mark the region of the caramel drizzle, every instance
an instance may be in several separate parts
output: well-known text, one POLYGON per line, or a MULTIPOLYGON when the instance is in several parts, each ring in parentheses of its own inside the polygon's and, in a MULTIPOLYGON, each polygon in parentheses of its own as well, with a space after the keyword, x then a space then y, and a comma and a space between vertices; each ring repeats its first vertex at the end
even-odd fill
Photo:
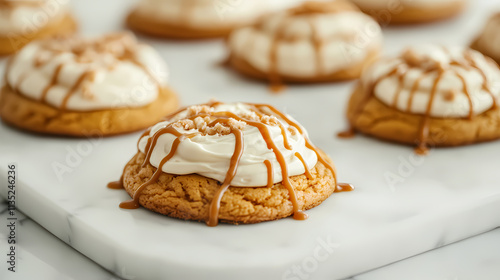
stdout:
POLYGON ((162 129, 160 135, 166 133, 171 133, 177 137, 172 144, 169 154, 164 158, 163 158, 158 167, 149 180, 141 185, 138 189, 136 189, 132 197, 132 200, 130 200, 120 203, 120 208, 130 209, 134 209, 139 208, 139 199, 140 195, 145 188, 150 185, 156 182, 159 178, 162 172, 163 167, 175 154, 177 149, 180 142, 186 138, 183 134, 179 133, 176 129, 170 126, 162 129))
POLYGON ((398 80, 398 87, 396 90, 396 92, 395 97, 393 101, 393 106, 396 107, 398 103, 400 94, 403 88, 406 75, 408 73, 408 69, 406 69, 398 68, 397 76, 398 80))
POLYGON ((269 188, 273 187, 274 183, 274 175, 272 162, 268 160, 265 160, 264 163, 266 165, 268 177, 267 175, 267 187, 269 188))
MULTIPOLYGON (((289 150, 293 149, 289 143, 288 135, 286 134, 286 130, 282 123, 280 122, 278 122, 278 125, 281 131, 281 134, 283 138, 283 143, 285 148, 289 150)), ((262 113, 258 112, 257 108, 254 109, 257 109, 257 110, 253 110, 253 108, 251 111, 258 115, 260 117, 264 116, 263 115, 262 113)))
POLYGON ((429 129, 430 115, 439 83, 444 75, 445 71, 444 70, 440 70, 437 78, 434 83, 431 91, 429 100, 425 114, 423 119, 420 125, 418 143, 418 145, 415 151, 417 154, 424 155, 428 153, 428 145, 427 141, 429 134, 429 129))
POLYGON ((293 218, 298 220, 302 220, 307 219, 307 214, 303 213, 299 208, 297 197, 294 189, 289 179, 288 168, 285 157, 283 155, 272 139, 268 127, 264 124, 260 122, 257 122, 244 119, 230 112, 223 112, 223 114, 236 120, 246 122, 247 124, 257 128, 260 132, 267 145, 268 149, 273 151, 277 160, 280 165, 283 179, 282 184, 286 187, 289 192, 290 199, 292 203, 293 209, 293 218))
POLYGON ((122 189, 124 188, 123 183, 123 174, 118 181, 114 181, 107 184, 107 187, 111 189, 122 189))
POLYGON ((474 111, 473 110, 473 103, 471 95, 467 86, 467 82, 466 82, 465 78, 456 71, 453 72, 457 75, 456 76, 461 80, 462 85, 462 89, 466 96, 468 100, 469 106, 469 112, 468 119, 472 119, 474 111))
MULTIPOLYGON (((219 189, 216 193, 210 204, 209 215, 209 219, 207 225, 212 227, 217 225, 219 220, 218 216, 219 214, 220 204, 222 197, 229 187, 232 181, 236 174, 239 163, 244 151, 243 134, 242 130, 235 129, 231 129, 231 133, 235 136, 236 140, 235 150, 231 158, 229 170, 227 171, 225 179, 223 183, 219 189)), ((225 120, 228 121, 229 119, 225 120)))
POLYGON ((302 156, 299 152, 296 152, 295 155, 302 163, 304 167, 305 171, 305 174, 308 179, 312 180, 313 178, 313 177, 310 172, 306 162, 305 161, 302 156))
MULTIPOLYGON (((428 153, 429 131, 429 126, 431 117, 431 113, 438 87, 444 75, 448 69, 438 67, 426 70, 415 82, 412 86, 407 104, 406 112, 410 112, 412 106, 413 98, 420 85, 420 83, 430 72, 437 72, 437 77, 434 82, 431 90, 429 100, 418 131, 418 145, 415 150, 416 153, 423 155, 428 153)), ((381 81, 394 75, 397 75, 399 83, 398 88, 393 101, 393 107, 397 106, 399 96, 403 88, 404 76, 408 71, 401 68, 406 64, 411 67, 418 67, 409 65, 408 61, 403 61, 387 73, 381 76, 367 86, 365 86, 365 97, 354 111, 354 119, 358 119, 368 102, 374 95, 375 88, 381 81)), ((468 69, 469 66, 479 71, 483 78, 483 89, 489 93, 493 101, 493 108, 497 108, 497 102, 495 97, 488 87, 488 80, 486 75, 482 69, 481 70, 467 51, 464 56, 469 65, 465 65, 457 61, 450 62, 451 65, 468 69)), ((468 119, 472 119, 474 114, 472 97, 468 88, 465 77, 456 70, 451 71, 461 80, 463 92, 468 99, 469 109, 468 119)), ((351 124, 350 129, 337 135, 345 138, 350 137, 356 132, 351 124)))
MULTIPOLYGON (((489 88, 489 80, 486 74, 477 64, 468 51, 465 56, 466 61, 470 64, 470 66, 477 70, 483 78, 484 82, 483 81, 482 89, 486 91, 491 97, 493 101, 493 104, 492 108, 494 109, 498 108, 498 104, 497 99, 493 93, 489 88)), ((495 63, 496 65, 496 62, 492 62, 495 63)))
POLYGON ((414 96, 417 90, 419 89, 421 81, 426 77, 429 72, 430 71, 426 71, 416 80, 411 89, 407 104, 407 108, 406 112, 410 112, 412 107, 414 96))
POLYGON ((45 104, 47 94, 52 87, 58 83, 59 74, 63 66, 63 64, 59 64, 56 68, 53 75, 52 76, 50 83, 46 86, 42 92, 41 98, 41 102, 44 102, 45 104))
POLYGON ((314 151, 316 154, 320 162, 331 171, 334 177, 335 182, 337 183, 337 179, 336 172, 335 168, 323 157, 317 148, 313 145, 308 137, 305 133, 303 129, 295 122, 291 120, 284 114, 271 105, 263 104, 252 104, 255 106, 259 108, 265 107, 266 108, 270 110, 276 115, 280 117, 282 119, 289 125, 295 128, 304 138, 306 142, 306 147, 314 151))
POLYGON ((337 186, 335 193, 336 192, 347 192, 352 191, 356 188, 351 184, 345 183, 339 183, 337 186))
MULTIPOLYGON (((303 220, 307 218, 307 215, 299 209, 299 205, 296 194, 288 175, 288 167, 285 158, 272 139, 270 133, 269 128, 263 123, 242 118, 231 112, 217 112, 213 113, 201 113, 193 115, 186 119, 194 120, 198 117, 215 117, 208 125, 210 128, 219 123, 227 123, 232 119, 243 122, 258 129, 266 143, 268 149, 272 150, 281 168, 282 178, 282 184, 287 188, 292 206, 294 219, 303 220)), ((136 189, 131 200, 120 203, 120 208, 133 209, 139 207, 139 199, 142 192, 146 187, 154 183, 158 180, 164 165, 175 155, 177 148, 181 141, 194 135, 186 135, 179 132, 173 127, 174 123, 170 123, 165 127, 158 130, 153 136, 149 138, 145 149, 146 155, 142 165, 144 168, 149 162, 154 148, 160 136, 167 133, 171 134, 177 137, 173 143, 169 153, 161 162, 151 178, 136 189)), ((229 187, 237 171, 241 157, 244 151, 243 133, 240 129, 231 128, 231 132, 235 137, 236 143, 234 152, 231 158, 230 166, 228 170, 224 181, 216 193, 210 204, 207 223, 208 226, 216 226, 218 223, 218 214, 222 197, 229 187)), ((301 133, 306 141, 306 147, 314 151, 318 157, 319 161, 333 173, 335 183, 337 183, 336 171, 323 157, 319 152, 312 144, 300 126, 291 120, 275 108, 269 105, 259 104, 247 104, 259 109, 265 107, 294 127, 301 133)), ((267 187, 272 187, 274 184, 273 164, 268 160, 264 160, 267 169, 268 177, 267 187)), ((313 178, 305 162, 300 154, 294 154, 303 162, 307 179, 313 178)), ((335 192, 346 191, 352 191, 353 187, 345 187, 346 184, 340 184, 335 188, 335 192)), ((144 132, 140 139, 150 133, 150 130, 144 132)), ((216 106, 221 103, 217 102, 215 103, 210 103, 209 106, 216 106)), ((114 186, 113 182, 110 186, 114 186)))
POLYGON ((75 84, 73 86, 68 92, 65 96, 61 105, 61 109, 64 110, 66 109, 68 101, 79 88, 80 88, 83 83, 88 77, 94 73, 93 71, 87 71, 80 75, 75 84))

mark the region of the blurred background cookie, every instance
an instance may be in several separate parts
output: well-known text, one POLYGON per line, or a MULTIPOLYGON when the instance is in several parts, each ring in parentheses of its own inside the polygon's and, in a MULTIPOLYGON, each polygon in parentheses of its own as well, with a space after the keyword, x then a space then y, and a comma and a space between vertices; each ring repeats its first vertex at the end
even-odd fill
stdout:
POLYGON ((68 1, 32 0, 0 0, 0 55, 3 55, 15 52, 32 40, 54 35, 63 35, 73 33, 77 27, 75 20, 69 11, 68 1))
POLYGON ((5 84, 1 90, 0 99, 0 115, 3 121, 16 127, 35 132, 82 137, 94 135, 104 136, 125 133, 147 128, 178 107, 177 97, 167 86, 167 67, 153 47, 138 43, 133 35, 125 33, 118 33, 90 39, 75 36, 34 41, 26 46, 9 60, 5 74, 5 84))
POLYGON ((358 78, 363 68, 378 56, 382 42, 382 35, 379 25, 370 17, 359 11, 356 6, 347 1, 338 0, 336 1, 309 1, 290 9, 263 17, 259 22, 252 26, 239 29, 231 33, 227 41, 228 48, 230 53, 229 62, 234 69, 247 76, 269 81, 275 90, 279 89, 282 82, 292 82, 309 83, 337 81, 358 78))
POLYGON ((230 31, 236 28, 253 23, 257 18, 267 13, 280 8, 287 7, 296 2, 300 2, 302 0, 276 0, 270 1, 266 0, 236 1, 206 0, 141 0, 134 9, 128 16, 126 20, 127 25, 133 29, 147 34, 170 38, 181 38, 194 39, 218 37, 226 36, 230 31))
POLYGON ((416 152, 425 154, 428 146, 452 146, 476 143, 500 138, 500 110, 498 106, 500 91, 498 84, 500 77, 500 71, 496 63, 476 51, 459 47, 445 47, 429 45, 409 48, 398 57, 382 59, 373 64, 363 75, 349 102, 347 116, 354 130, 382 139, 418 146, 416 152))

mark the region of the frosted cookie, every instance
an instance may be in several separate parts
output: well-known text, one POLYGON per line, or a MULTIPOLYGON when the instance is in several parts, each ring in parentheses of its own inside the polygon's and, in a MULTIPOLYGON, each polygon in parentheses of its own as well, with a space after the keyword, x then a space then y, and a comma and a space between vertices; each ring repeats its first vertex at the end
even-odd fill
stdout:
POLYGON ((232 29, 252 23, 260 16, 268 12, 282 7, 286 7, 295 2, 299 2, 301 0, 275 0, 271 1, 265 0, 237 1, 213 0, 141 0, 136 7, 128 16, 126 20, 129 27, 135 30, 152 35, 171 38, 185 38, 189 39, 219 37, 226 36, 232 29))
POLYGON ((304 219, 308 217, 303 211, 319 205, 335 191, 352 190, 350 185, 342 184, 337 188, 336 173, 330 158, 317 148, 309 141, 306 131, 292 119, 269 105, 236 103, 227 104, 217 102, 205 105, 191 106, 173 115, 163 122, 158 123, 143 134, 138 143, 138 152, 125 166, 121 181, 110 183, 109 187, 114 188, 122 185, 133 199, 119 205, 123 208, 137 208, 141 205, 153 211, 179 219, 206 221, 209 226, 215 226, 220 221, 231 223, 254 223, 279 219, 293 215, 294 219, 304 219))
POLYGON ((152 47, 138 43, 133 35, 120 33, 91 39, 76 37, 55 38, 31 42, 9 60, 5 73, 4 85, 0 93, 0 116, 3 121, 13 126, 33 132, 81 137, 94 135, 103 136, 126 133, 146 128, 157 122, 177 108, 178 102, 176 95, 170 91, 166 84, 167 76, 167 68, 159 55, 152 47))
POLYGON ((378 55, 382 40, 382 35, 379 25, 370 17, 362 13, 352 4, 344 0, 328 1, 329 2, 310 1, 291 9, 264 17, 254 26, 242 28, 233 32, 229 37, 227 44, 230 52, 229 62, 232 67, 245 75, 260 79, 268 80, 274 88, 284 82, 298 82, 309 83, 334 81, 358 78, 363 68, 378 55))
POLYGON ((363 75, 349 102, 347 116, 353 129, 378 138, 407 144, 418 145, 416 153, 426 153, 428 146, 454 146, 498 139, 500 135, 500 110, 497 105, 500 94, 498 83, 500 79, 500 71, 495 62, 475 51, 458 47, 420 46, 407 49, 400 57, 383 59, 373 64, 363 75))
POLYGON ((32 40, 55 35, 63 35, 73 33, 76 29, 76 24, 68 9, 68 1, 48 0, 0 0, 0 55, 10 54, 20 49, 26 44, 32 40))
POLYGON ((379 22, 397 24, 408 24, 429 22, 446 19, 455 16, 463 11, 467 3, 467 0, 399 0, 395 1, 379 0, 350 0, 354 3, 362 10, 366 13, 376 18, 379 22))
POLYGON ((492 58, 498 63, 500 63, 500 13, 497 13, 490 18, 482 31, 475 41, 472 43, 471 47, 476 50, 483 53, 483 54, 492 58))

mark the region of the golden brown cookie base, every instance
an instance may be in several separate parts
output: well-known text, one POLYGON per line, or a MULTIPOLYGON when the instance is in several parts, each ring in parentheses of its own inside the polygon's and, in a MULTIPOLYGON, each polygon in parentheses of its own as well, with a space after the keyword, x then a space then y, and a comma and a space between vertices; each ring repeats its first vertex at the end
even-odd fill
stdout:
POLYGON ((466 6, 466 1, 462 1, 459 3, 453 3, 433 4, 428 7, 421 7, 405 6, 403 3, 402 6, 388 7, 395 4, 388 4, 387 9, 375 8, 369 5, 358 5, 363 12, 372 16, 377 20, 394 24, 414 24, 430 22, 442 20, 456 16, 464 10, 466 6))
POLYGON ((70 34, 76 31, 77 25, 75 21, 71 15, 67 14, 59 21, 51 23, 34 33, 31 33, 24 36, 22 35, 17 35, 10 37, 0 37, 0 55, 4 55, 12 53, 20 49, 29 42, 33 40, 56 35, 65 35, 70 34))
POLYGON ((178 105, 178 99, 176 95, 168 89, 163 89, 157 99, 152 103, 142 107, 136 108, 126 108, 102 110, 90 111, 62 111, 51 106, 32 100, 12 91, 9 87, 5 86, 1 89, 0 96, 0 116, 4 122, 18 128, 38 133, 60 135, 78 137, 101 136, 108 136, 127 133, 140 130, 148 127, 156 123, 168 114, 177 109, 178 105))
MULTIPOLYGON (((177 175, 162 173, 158 181, 146 187, 141 194, 139 201, 140 205, 155 212, 172 217, 187 220, 207 221, 208 217, 208 208, 216 192, 221 184, 215 180, 198 175, 177 175)), ((281 183, 277 183, 272 188, 262 187, 257 188, 245 187, 230 187, 222 197, 219 215, 219 221, 229 223, 255 223, 279 219, 292 215, 292 204, 289 199, 289 192, 281 183)), ((311 170, 312 180, 307 179, 305 175, 292 176, 290 180, 296 191, 300 209, 305 210, 312 208, 320 204, 334 192, 336 184, 331 171, 319 163, 311 170)), ((149 164, 145 168, 141 167, 145 157, 143 153, 139 152, 129 161, 124 170, 123 183, 125 190, 132 196, 139 186, 149 180, 156 169, 149 164)))
MULTIPOLYGON (((350 123, 355 130, 381 139, 407 144, 414 145, 418 142, 418 137, 421 124, 425 116, 402 112, 387 106, 373 96, 366 102, 363 110, 358 113, 356 113, 360 105, 365 99, 365 94, 358 85, 351 97, 348 106, 347 116, 350 123)), ((454 146, 463 145, 493 140, 500 138, 500 109, 492 109, 471 119, 441 118, 430 118, 429 127, 429 135, 427 143, 431 146, 454 146)))
MULTIPOLYGON (((299 77, 284 75, 280 75, 280 77, 283 82, 294 83, 314 83, 331 82, 349 80, 359 78, 364 68, 373 62, 379 55, 379 49, 371 50, 364 62, 354 64, 348 69, 341 70, 327 75, 311 77, 299 77)), ((256 79, 269 81, 270 77, 268 73, 265 73, 259 70, 254 67, 244 59, 232 54, 229 59, 229 64, 240 73, 246 76, 256 79)))
POLYGON ((183 25, 178 25, 165 22, 159 22, 149 17, 145 17, 141 14, 133 11, 127 16, 126 23, 129 28, 149 35, 177 39, 198 39, 222 37, 228 35, 236 26, 229 28, 204 29, 198 29, 183 25))

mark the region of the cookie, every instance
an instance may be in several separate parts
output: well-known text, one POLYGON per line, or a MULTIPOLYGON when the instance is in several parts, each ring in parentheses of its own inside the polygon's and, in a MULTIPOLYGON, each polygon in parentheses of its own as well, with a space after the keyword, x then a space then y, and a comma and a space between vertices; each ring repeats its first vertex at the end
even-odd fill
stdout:
POLYGON ((141 0, 126 18, 126 23, 132 29, 147 34, 161 37, 181 39, 198 39, 220 37, 227 36, 233 29, 253 23, 258 17, 272 10, 290 5, 291 0, 277 0, 270 2, 266 0, 238 1, 240 2, 213 0, 141 0))
MULTIPOLYGON (((219 181, 195 174, 185 175, 178 175, 166 173, 162 173, 156 182, 147 186, 141 193, 139 200, 140 205, 155 212, 175 218, 208 222, 210 204, 221 185, 219 181)), ((270 187, 259 188, 251 187, 229 187, 222 198, 218 215, 221 222, 237 224, 244 224, 275 220, 288 217, 293 215, 293 208, 287 188, 280 182, 270 187)), ((307 210, 319 205, 335 191, 335 185, 333 175, 323 164, 319 163, 311 169, 312 179, 308 179, 305 175, 292 176, 290 180, 294 187, 300 210, 307 210)), ((145 168, 141 166, 145 158, 145 153, 137 153, 125 167, 123 181, 125 189, 132 197, 139 187, 148 181, 157 169, 149 164, 145 168)))
POLYGON ((354 3, 364 12, 372 16, 382 24, 415 24, 424 23, 447 19, 456 16, 465 10, 467 2, 466 0, 440 0, 436 1, 418 0, 386 1, 387 0, 350 0, 354 3))
POLYGON ((151 47, 138 43, 132 35, 124 33, 106 35, 98 38, 83 38, 75 36, 55 38, 32 42, 19 51, 8 63, 5 75, 5 85, 0 92, 0 116, 4 122, 21 129, 41 133, 79 137, 116 135, 144 129, 157 122, 178 108, 178 98, 168 87, 166 83, 168 71, 159 54, 151 47))
POLYGON ((77 25, 73 17, 68 11, 68 5, 53 1, 0 1, 0 21, 2 24, 0 27, 0 55, 5 55, 16 52, 30 41, 56 35, 66 35, 71 34, 76 31, 77 25))
POLYGON ((341 184, 337 187, 336 172, 329 157, 311 143, 304 129, 289 117, 269 105, 239 103, 227 104, 216 102, 186 108, 157 124, 144 133, 139 140, 137 153, 125 166, 121 181, 109 185, 114 189, 121 184, 133 199, 122 203, 120 207, 130 209, 142 206, 153 211, 175 218, 190 220, 204 221, 210 226, 215 226, 220 221, 230 223, 255 223, 279 219, 290 216, 300 220, 308 217, 304 211, 320 204, 334 192, 352 190, 350 185, 341 184))
POLYGON ((178 106, 178 99, 176 95, 167 88, 162 88, 156 100, 145 106, 134 108, 121 108, 110 110, 100 110, 80 112, 81 111, 62 111, 49 105, 30 99, 14 91, 9 86, 4 86, 0 92, 0 116, 3 121, 11 126, 32 132, 46 134, 60 135, 77 137, 104 136, 109 136, 127 133, 141 130, 152 125, 158 120, 162 119, 169 112, 176 110, 178 106))
POLYGON ((500 13, 496 13, 490 18, 478 36, 471 45, 471 48, 476 50, 494 59, 498 63, 500 63, 500 34, 499 30, 500 26, 500 13))
POLYGON ((347 111, 347 117, 352 129, 380 139, 418 146, 415 152, 425 154, 430 146, 457 146, 493 140, 500 138, 500 110, 498 106, 500 91, 494 84, 500 77, 500 70, 494 62, 475 51, 458 47, 443 47, 430 45, 409 48, 400 57, 379 60, 365 72, 350 99, 347 111))
POLYGON ((229 64, 236 70, 244 75, 268 81, 273 88, 278 88, 283 82, 296 83, 310 83, 338 81, 358 78, 363 68, 378 56, 382 41, 381 27, 370 17, 362 13, 352 4, 343 0, 325 2, 309 1, 288 10, 264 17, 259 22, 252 26, 239 29, 232 32, 227 41, 229 53, 229 64))

